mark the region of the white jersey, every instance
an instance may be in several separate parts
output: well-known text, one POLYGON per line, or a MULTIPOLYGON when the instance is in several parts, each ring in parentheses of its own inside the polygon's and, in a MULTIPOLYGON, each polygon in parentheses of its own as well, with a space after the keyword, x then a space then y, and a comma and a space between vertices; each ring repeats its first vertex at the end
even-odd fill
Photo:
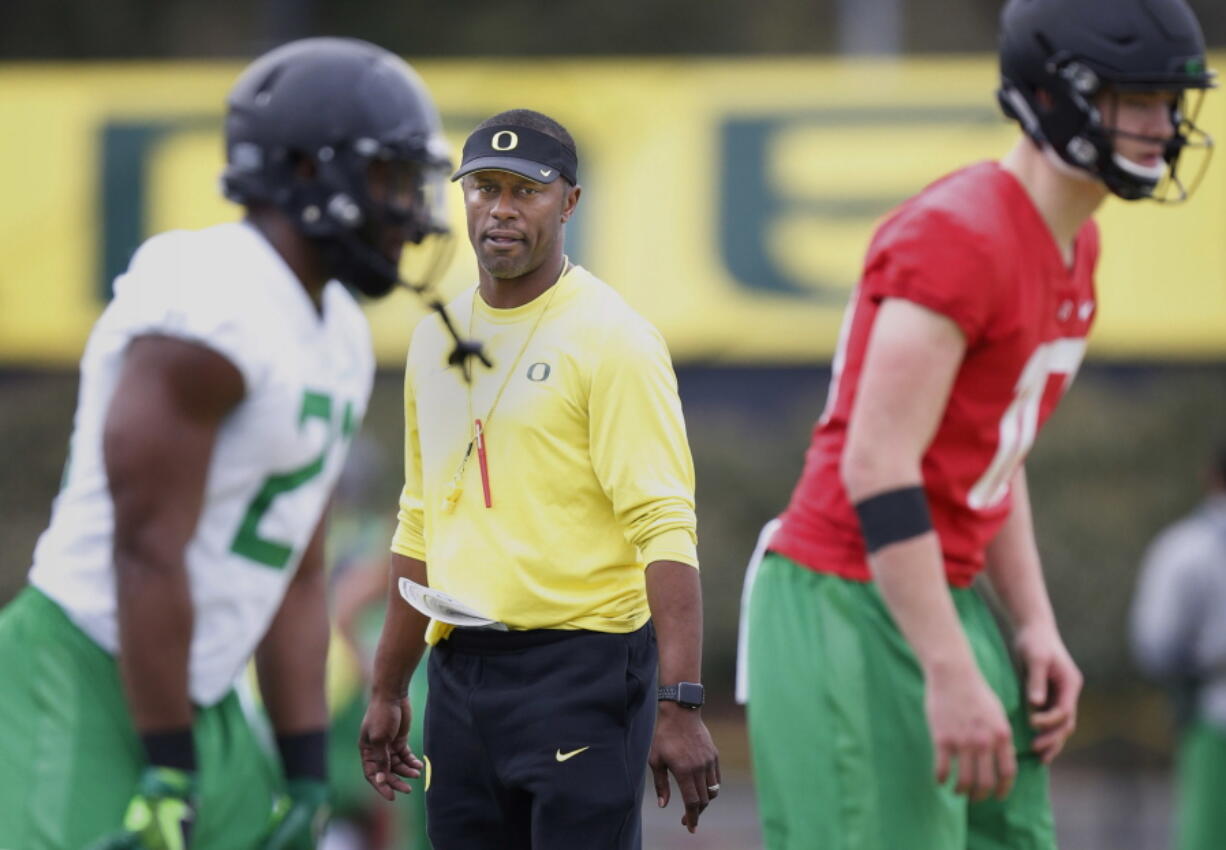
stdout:
POLYGON ((1143 669, 1158 679, 1195 681, 1196 713, 1220 730, 1226 730, 1226 494, 1213 493, 1197 511, 1164 530, 1147 550, 1133 600, 1130 625, 1134 652, 1143 669))
POLYGON ((235 222, 196 232, 176 231, 151 238, 135 255, 127 272, 116 280, 115 297, 93 329, 82 360, 79 396, 64 487, 55 501, 50 524, 37 544, 30 582, 58 603, 83 631, 112 654, 118 650, 115 583, 112 552, 113 516, 102 452, 102 430, 128 342, 141 335, 174 336, 207 346, 234 364, 245 381, 245 396, 220 427, 209 468, 201 517, 184 554, 195 615, 190 657, 190 697, 201 706, 213 705, 227 693, 265 633, 318 522, 344 462, 350 441, 365 413, 373 379, 374 363, 369 328, 355 300, 335 281, 325 286, 320 316, 298 280, 260 233, 248 225, 235 222))

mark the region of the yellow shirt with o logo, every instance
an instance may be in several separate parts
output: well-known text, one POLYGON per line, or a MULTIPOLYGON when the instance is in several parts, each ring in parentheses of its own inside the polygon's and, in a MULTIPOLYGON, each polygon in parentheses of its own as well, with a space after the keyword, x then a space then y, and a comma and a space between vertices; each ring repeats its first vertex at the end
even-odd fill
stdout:
MULTIPOLYGON (((580 629, 617 633, 635 631, 649 619, 643 567, 656 560, 675 560, 697 567, 693 467, 673 368, 663 337, 607 285, 576 265, 554 287, 529 303, 512 309, 491 309, 470 287, 448 306, 458 325, 483 342, 495 368, 475 364, 472 389, 466 387, 458 369, 446 366, 451 340, 436 317, 426 318, 415 330, 408 354, 405 384, 405 480, 392 551, 427 562, 429 584, 516 629, 580 629), (462 492, 449 511, 444 503, 473 434, 473 418, 484 420, 485 477, 490 496, 487 508, 481 461, 475 446, 458 482, 462 492), (490 417, 490 408, 505 380, 505 387, 490 417)), ((432 642, 447 631, 436 622, 427 637, 432 642)))

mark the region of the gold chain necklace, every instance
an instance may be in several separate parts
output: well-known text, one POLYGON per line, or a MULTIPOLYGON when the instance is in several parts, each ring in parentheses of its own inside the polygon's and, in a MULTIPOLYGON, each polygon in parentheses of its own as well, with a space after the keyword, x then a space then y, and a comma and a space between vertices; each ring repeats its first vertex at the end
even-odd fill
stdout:
MULTIPOLYGON (((481 475, 485 507, 492 508, 492 497, 485 441, 485 433, 502 396, 550 306, 562 279, 571 267, 570 259, 564 254, 563 266, 531 328, 500 385, 484 418, 473 418, 473 381, 466 383, 468 414, 470 426, 470 439, 459 464, 445 492, 442 508, 445 513, 452 513, 463 493, 462 477, 475 448, 476 449, 481 475)), ((479 287, 474 289, 468 325, 468 338, 472 339, 472 330, 479 287)))

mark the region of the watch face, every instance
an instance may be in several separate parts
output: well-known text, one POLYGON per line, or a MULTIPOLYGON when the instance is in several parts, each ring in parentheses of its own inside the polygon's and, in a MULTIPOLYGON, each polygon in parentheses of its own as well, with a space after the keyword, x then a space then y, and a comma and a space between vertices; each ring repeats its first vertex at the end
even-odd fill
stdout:
POLYGON ((692 708, 696 708, 702 706, 704 702, 704 687, 700 684, 684 682, 678 684, 678 691, 677 702, 683 706, 692 708))

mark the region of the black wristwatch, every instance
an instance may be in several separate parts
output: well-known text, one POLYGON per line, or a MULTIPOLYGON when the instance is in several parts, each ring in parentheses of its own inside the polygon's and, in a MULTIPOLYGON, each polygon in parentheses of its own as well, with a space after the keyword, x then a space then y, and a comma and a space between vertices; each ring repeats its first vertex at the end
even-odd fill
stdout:
POLYGON ((681 682, 676 685, 670 686, 662 686, 658 688, 657 697, 658 701, 675 701, 683 708, 695 710, 701 707, 704 703, 704 688, 701 683, 681 682))

